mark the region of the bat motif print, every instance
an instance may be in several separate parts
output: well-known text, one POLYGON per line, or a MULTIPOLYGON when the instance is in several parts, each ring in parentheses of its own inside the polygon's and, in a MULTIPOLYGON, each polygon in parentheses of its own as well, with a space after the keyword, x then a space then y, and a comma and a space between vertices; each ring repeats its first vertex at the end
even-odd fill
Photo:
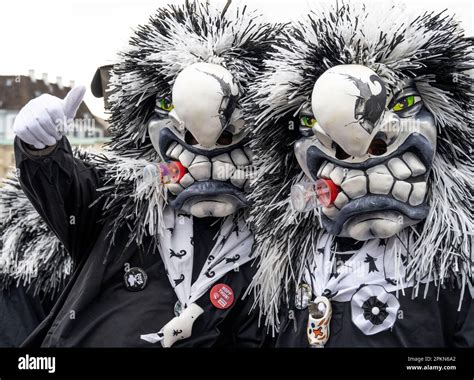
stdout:
POLYGON ((170 249, 170 258, 174 257, 178 257, 176 258, 180 259, 186 255, 188 253, 184 250, 180 250, 177 254, 174 250, 170 249))
POLYGON ((211 278, 215 276, 215 272, 210 269, 204 274, 209 278, 211 278))
POLYGON ((185 278, 184 274, 181 274, 180 278, 176 279, 173 280, 175 284, 175 287, 182 283, 183 282, 185 278))
POLYGON ((236 262, 240 259, 240 255, 238 254, 236 254, 236 255, 230 258, 226 258, 225 260, 226 264, 228 263, 232 263, 236 262))
POLYGON ((377 259, 367 254, 365 259, 364 262, 369 264, 369 268, 368 271, 369 273, 377 271, 376 272, 380 271, 377 269, 375 262, 377 259))

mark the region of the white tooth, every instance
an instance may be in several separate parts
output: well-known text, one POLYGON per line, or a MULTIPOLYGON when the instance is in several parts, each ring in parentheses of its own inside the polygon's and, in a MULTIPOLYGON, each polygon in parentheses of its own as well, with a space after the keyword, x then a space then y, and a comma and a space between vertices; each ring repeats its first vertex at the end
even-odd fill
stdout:
POLYGON ((419 159, 416 155, 410 152, 406 152, 408 153, 403 154, 403 159, 407 164, 409 166, 413 176, 417 176, 425 173, 426 169, 424 165, 419 159))
POLYGON ((250 164, 249 160, 245 154, 241 149, 236 149, 230 152, 230 154, 233 162, 237 167, 241 167, 246 166, 250 164))
POLYGON ((386 174, 373 173, 368 175, 369 181, 369 189, 371 193, 376 194, 388 194, 393 186, 394 178, 390 174, 386 175, 386 174))
POLYGON ((176 195, 183 191, 184 190, 182 186, 179 184, 175 183, 171 183, 165 185, 168 190, 173 194, 176 195))
POLYGON ((247 179, 244 171, 237 169, 235 171, 230 179, 231 183, 235 186, 240 188, 243 187, 244 184, 247 179))
POLYGON ((411 176, 411 172, 407 165, 399 158, 393 158, 388 162, 388 166, 393 175, 397 178, 402 180, 407 178, 411 176))
POLYGON ((336 198, 334 202, 334 205, 338 207, 340 209, 346 205, 349 201, 349 199, 345 194, 344 192, 340 192, 336 198))
POLYGON ((236 169, 234 165, 233 164, 219 161, 215 161, 212 165, 212 178, 215 180, 225 181, 229 179, 232 175, 236 169))
POLYGON ((393 197, 398 200, 404 202, 406 202, 410 193, 412 185, 410 183, 402 181, 396 181, 393 188, 392 193, 393 197))
POLYGON ((212 163, 213 162, 220 161, 220 162, 232 164, 232 161, 229 155, 230 154, 225 153, 211 158, 212 163))
POLYGON ((347 171, 347 169, 343 169, 342 167, 336 167, 330 174, 330 178, 336 185, 340 186, 342 182, 347 171))
POLYGON ((328 162, 325 166, 321 173, 321 177, 324 178, 328 179, 330 174, 334 168, 334 165, 332 163, 328 162))
POLYGON ((192 175, 195 180, 200 181, 206 180, 210 179, 211 175, 211 164, 206 157, 206 161, 201 161, 196 163, 197 158, 194 160, 192 164, 188 169, 189 173, 192 175))
POLYGON ((368 169, 367 169, 366 173, 369 175, 373 173, 388 175, 392 176, 391 175, 391 174, 385 165, 377 165, 368 169))
POLYGON ((345 178, 347 179, 359 176, 363 176, 366 174, 363 171, 359 170, 350 170, 346 173, 346 177, 345 178))
POLYGON ((193 161, 192 160, 192 165, 194 165, 196 163, 206 162, 210 162, 208 158, 206 156, 200 155, 196 155, 193 161))
POLYGON ((323 163, 318 170, 317 174, 317 178, 321 178, 321 175, 324 168, 327 164, 329 162, 325 161, 327 162, 323 162, 323 163))
POLYGON ((178 146, 177 142, 172 142, 168 148, 166 152, 166 155, 169 156, 170 156, 172 151, 176 146, 177 144, 178 146))
POLYGON ((253 155, 251 149, 247 146, 246 146, 242 149, 244 149, 244 153, 245 153, 250 163, 254 162, 253 161, 252 156, 253 158, 253 155))
POLYGON ((419 205, 423 202, 426 192, 426 182, 419 182, 417 183, 413 183, 413 190, 410 196, 409 201, 410 205, 415 206, 419 205))
POLYGON ((336 207, 324 207, 323 206, 322 211, 325 215, 331 219, 335 218, 338 215, 339 211, 336 207))
POLYGON ((184 167, 188 168, 193 160, 194 160, 195 154, 189 151, 185 150, 180 154, 179 159, 179 160, 184 167))
POLYGON ((348 197, 352 199, 357 198, 363 196, 367 193, 366 176, 359 176, 347 179, 343 182, 341 186, 344 192, 348 197))
POLYGON ((174 159, 178 160, 180 155, 183 151, 183 147, 181 145, 177 144, 172 150, 168 157, 170 157, 174 159))
POLYGON ((186 173, 181 179, 179 182, 182 187, 186 188, 192 185, 195 181, 191 174, 190 173, 186 173))

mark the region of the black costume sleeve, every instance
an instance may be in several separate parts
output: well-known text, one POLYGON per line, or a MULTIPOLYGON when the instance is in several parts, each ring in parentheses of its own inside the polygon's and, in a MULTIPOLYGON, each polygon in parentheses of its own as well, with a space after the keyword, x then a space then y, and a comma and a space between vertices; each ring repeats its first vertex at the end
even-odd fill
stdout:
MULTIPOLYGON (((251 348, 264 347, 269 345, 269 336, 266 335, 264 327, 259 325, 259 310, 254 307, 254 298, 252 292, 243 298, 239 300, 235 308, 233 308, 231 313, 226 319, 227 324, 226 328, 226 333, 230 339, 229 344, 235 347, 242 347, 251 348)), ((239 273, 239 280, 246 284, 250 284, 257 267, 250 262, 241 267, 239 273)))
POLYGON ((259 325, 259 311, 255 309, 251 310, 252 303, 250 299, 247 299, 247 302, 244 302, 244 306, 232 321, 233 327, 233 338, 235 347, 257 348, 271 346, 271 341, 270 336, 265 333, 265 328, 259 325))
POLYGON ((73 157, 72 149, 66 137, 63 137, 54 147, 36 152, 31 151, 20 139, 16 138, 14 143, 15 157, 21 186, 28 198, 47 224, 63 244, 75 262, 88 253, 98 234, 100 227, 97 221, 100 215, 100 206, 89 207, 98 196, 96 189, 100 186, 100 178, 98 172, 93 166, 73 157))
POLYGON ((453 341, 453 345, 456 347, 474 347, 474 305, 471 294, 469 293, 469 289, 466 289, 467 294, 464 297, 464 301, 456 323, 456 329, 453 341))

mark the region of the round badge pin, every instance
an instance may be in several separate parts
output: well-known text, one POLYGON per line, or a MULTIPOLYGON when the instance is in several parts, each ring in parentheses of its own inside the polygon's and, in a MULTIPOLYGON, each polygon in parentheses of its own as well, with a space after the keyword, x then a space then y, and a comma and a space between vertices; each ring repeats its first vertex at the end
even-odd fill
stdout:
POLYGON ((225 284, 217 284, 211 289, 210 294, 210 299, 213 306, 219 309, 227 309, 233 305, 234 299, 234 293, 231 287, 225 284))
POLYGON ((142 290, 146 287, 147 281, 147 275, 143 269, 137 267, 133 267, 126 271, 124 275, 124 281, 126 289, 130 291, 138 291, 142 290))

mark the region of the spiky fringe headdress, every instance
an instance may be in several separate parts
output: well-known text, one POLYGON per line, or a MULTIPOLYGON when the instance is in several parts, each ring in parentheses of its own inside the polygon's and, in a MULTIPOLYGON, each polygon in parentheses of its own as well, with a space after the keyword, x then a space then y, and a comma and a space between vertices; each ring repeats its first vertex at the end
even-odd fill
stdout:
POLYGON ((251 144, 259 170, 252 189, 251 199, 255 202, 251 217, 256 235, 256 249, 261 258, 260 267, 252 285, 259 305, 266 317, 266 324, 278 329, 278 312, 280 305, 288 300, 288 289, 301 270, 301 264, 315 249, 315 244, 323 232, 319 215, 313 212, 303 215, 293 213, 289 203, 291 185, 301 179, 302 173, 294 156, 293 145, 297 136, 288 126, 299 125, 293 118, 302 104, 310 100, 314 83, 322 73, 331 67, 343 64, 360 64, 370 67, 385 81, 390 92, 395 92, 404 79, 413 78, 424 104, 433 115, 438 131, 438 145, 431 175, 428 199, 430 210, 425 221, 398 234, 393 245, 394 254, 408 256, 408 276, 415 281, 415 294, 422 280, 431 275, 438 286, 447 279, 457 281, 463 289, 472 273, 473 251, 473 212, 472 109, 473 93, 472 80, 466 71, 473 66, 472 39, 464 37, 462 29, 454 19, 444 14, 428 13, 415 17, 402 10, 400 6, 383 6, 378 3, 376 7, 368 9, 364 6, 347 4, 316 10, 282 34, 276 52, 267 60, 264 72, 252 88, 252 98, 260 112, 254 120, 254 134, 251 144))

